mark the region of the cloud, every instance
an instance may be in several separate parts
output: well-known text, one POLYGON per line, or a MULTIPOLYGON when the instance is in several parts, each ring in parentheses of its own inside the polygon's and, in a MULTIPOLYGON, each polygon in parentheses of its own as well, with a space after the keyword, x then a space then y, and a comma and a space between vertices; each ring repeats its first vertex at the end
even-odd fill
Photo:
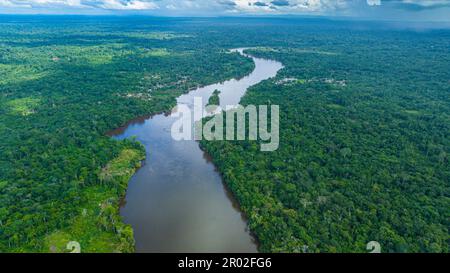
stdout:
POLYGON ((149 10, 158 9, 159 7, 156 3, 147 1, 132 0, 128 1, 114 0, 103 0, 99 7, 110 10, 149 10))
POLYGON ((380 6, 381 4, 381 0, 367 0, 367 4, 370 6, 380 6))
POLYGON ((14 1, 6 0, 0 0, 0 7, 15 8, 19 7, 22 8, 31 8, 31 5, 27 4, 23 4, 12 2, 14 1))
POLYGON ((31 8, 41 6, 65 6, 69 7, 82 6, 81 1, 82 0, 0 0, 0 6, 27 7, 31 8))
POLYGON ((209 15, 244 14, 305 14, 362 17, 374 18, 397 19, 397 13, 404 19, 431 19, 450 20, 445 14, 450 12, 450 0, 0 0, 0 13, 55 13, 118 13, 137 12, 156 15, 209 15))
POLYGON ((60 8, 64 8, 68 9, 73 8, 98 9, 115 10, 150 10, 158 8, 158 5, 152 1, 144 0, 0 0, 0 7, 7 7, 28 8, 32 9, 43 8, 53 9, 60 8))
POLYGON ((228 0, 221 0, 217 1, 219 4, 227 6, 232 6, 232 7, 236 6, 236 3, 234 1, 228 0))
POLYGON ((67 9, 74 8, 113 10, 150 10, 159 9, 193 11, 213 11, 217 13, 231 9, 240 12, 260 12, 269 11, 269 7, 276 8, 282 8, 287 11, 288 9, 292 11, 307 10, 317 11, 323 8, 325 9, 333 5, 333 2, 342 2, 346 0, 251 0, 0 0, 0 7, 45 8, 61 8, 66 7, 67 9))
POLYGON ((290 6, 290 5, 289 1, 283 0, 274 0, 276 1, 272 1, 271 4, 273 4, 275 6, 290 6))
POLYGON ((263 2, 258 2, 260 1, 253 3, 253 5, 261 7, 269 6, 265 3, 263 2))

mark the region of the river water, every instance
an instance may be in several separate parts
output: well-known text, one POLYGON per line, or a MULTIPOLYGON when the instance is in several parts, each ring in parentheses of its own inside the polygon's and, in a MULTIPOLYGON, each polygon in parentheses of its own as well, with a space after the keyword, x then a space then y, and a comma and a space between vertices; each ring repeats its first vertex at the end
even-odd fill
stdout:
MULTIPOLYGON (((131 179, 121 213, 125 222, 133 227, 137 252, 161 252, 165 253, 178 252, 194 253, 199 252, 213 253, 224 252, 257 252, 257 243, 247 228, 247 221, 240 211, 238 204, 223 184, 222 179, 209 158, 200 148, 197 141, 174 141, 171 135, 171 128, 176 119, 173 115, 159 114, 151 117, 136 119, 124 127, 113 132, 114 138, 119 139, 134 137, 145 146, 147 152, 145 164, 131 179)), ((215 89, 221 90, 220 101, 223 108, 227 105, 237 105, 249 87, 269 78, 274 77, 283 66, 279 62, 257 58, 244 54, 242 49, 235 49, 241 54, 254 60, 255 68, 251 74, 241 79, 234 79, 200 88, 178 97, 177 103, 192 106, 195 97, 202 97, 205 105, 215 89)))

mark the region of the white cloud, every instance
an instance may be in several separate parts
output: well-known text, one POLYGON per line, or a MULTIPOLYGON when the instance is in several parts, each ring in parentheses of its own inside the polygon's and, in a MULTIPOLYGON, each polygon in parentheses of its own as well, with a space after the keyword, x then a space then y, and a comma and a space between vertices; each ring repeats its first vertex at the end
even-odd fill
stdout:
POLYGON ((76 6, 80 6, 81 4, 80 0, 36 0, 32 1, 22 1, 25 2, 30 2, 40 5, 53 5, 51 4, 59 5, 76 6))
POLYGON ((336 10, 341 9, 346 7, 349 2, 348 0, 234 0, 236 5, 235 10, 244 12, 257 13, 265 13, 269 12, 274 13, 287 13, 322 12, 332 10, 336 10))
POLYGON ((0 7, 15 8, 31 8, 29 9, 36 7, 54 7, 58 6, 75 7, 82 7, 81 0, 0 0, 0 7))
POLYGON ((158 8, 158 5, 152 1, 142 0, 0 0, 0 7, 4 7, 33 8, 59 8, 63 7, 70 8, 87 8, 96 9, 119 10, 152 10, 158 8))
POLYGON ((41 7, 80 7, 96 9, 119 10, 150 10, 161 8, 170 10, 203 11, 207 10, 217 12, 231 10, 246 12, 305 11, 319 11, 322 9, 334 8, 343 5, 347 0, 0 0, 0 7, 28 7, 32 8, 41 7))
POLYGON ((106 9, 117 10, 151 10, 159 8, 158 5, 153 2, 143 1, 133 0, 129 1, 111 0, 103 0, 99 7, 106 9))
POLYGON ((31 5, 30 5, 26 3, 17 3, 13 1, 9 0, 0 0, 0 7, 5 7, 12 8, 16 7, 25 8, 31 8, 31 5))
POLYGON ((436 9, 446 5, 450 5, 450 0, 0 0, 0 13, 5 10, 13 13, 20 10, 23 11, 52 13, 69 13, 74 11, 80 13, 117 13, 131 11, 137 11, 160 15, 199 15, 236 14, 310 14, 362 16, 375 12, 392 11, 396 11, 402 8, 412 10, 436 9), (380 9, 371 9, 370 6, 380 6, 380 9))
POLYGON ((370 6, 380 6, 381 4, 381 0, 367 0, 367 4, 370 6))

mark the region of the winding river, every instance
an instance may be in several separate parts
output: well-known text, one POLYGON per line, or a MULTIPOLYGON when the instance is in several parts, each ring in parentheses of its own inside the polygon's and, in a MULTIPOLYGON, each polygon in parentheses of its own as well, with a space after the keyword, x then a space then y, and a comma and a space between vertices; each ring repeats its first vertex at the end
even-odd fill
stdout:
MULTIPOLYGON (((224 185, 222 179, 209 158, 200 148, 196 141, 174 141, 171 136, 171 128, 176 119, 171 115, 159 114, 151 117, 134 120, 124 127, 113 132, 113 138, 122 139, 134 136, 145 146, 147 153, 145 164, 131 179, 121 213, 125 222, 133 227, 136 243, 136 252, 159 252, 168 253, 175 252, 204 252, 208 253, 229 252, 257 252, 257 243, 248 229, 245 217, 239 209, 239 205, 224 185)), ((205 105, 215 89, 221 90, 220 101, 223 108, 227 105, 237 105, 249 87, 269 78, 274 77, 283 66, 280 62, 252 57, 243 53, 244 49, 233 50, 254 60, 255 70, 244 78, 231 80, 199 88, 179 97, 177 103, 192 106, 195 97, 202 97, 205 105)))

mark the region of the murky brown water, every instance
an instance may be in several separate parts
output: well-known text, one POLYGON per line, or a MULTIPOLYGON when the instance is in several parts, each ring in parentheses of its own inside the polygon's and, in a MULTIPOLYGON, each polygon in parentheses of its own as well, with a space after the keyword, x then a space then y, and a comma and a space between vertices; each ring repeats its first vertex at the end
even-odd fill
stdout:
MULTIPOLYGON (((129 123, 126 127, 116 130, 114 138, 122 139, 134 136, 146 147, 147 155, 145 164, 133 177, 130 181, 124 205, 120 210, 125 222, 132 225, 135 235, 137 252, 204 252, 208 253, 227 252, 257 252, 257 246, 247 227, 247 223, 236 202, 223 184, 220 176, 206 154, 199 147, 197 141, 174 141, 171 136, 171 128, 176 118, 169 115, 160 114, 152 117, 137 119, 129 123)), ((205 105, 215 89, 221 90, 220 99, 222 106, 238 104, 248 87, 275 76, 282 67, 282 63, 252 57, 256 66, 251 74, 239 80, 235 79, 197 89, 179 97, 177 102, 192 106, 194 97, 202 97, 205 105)))

